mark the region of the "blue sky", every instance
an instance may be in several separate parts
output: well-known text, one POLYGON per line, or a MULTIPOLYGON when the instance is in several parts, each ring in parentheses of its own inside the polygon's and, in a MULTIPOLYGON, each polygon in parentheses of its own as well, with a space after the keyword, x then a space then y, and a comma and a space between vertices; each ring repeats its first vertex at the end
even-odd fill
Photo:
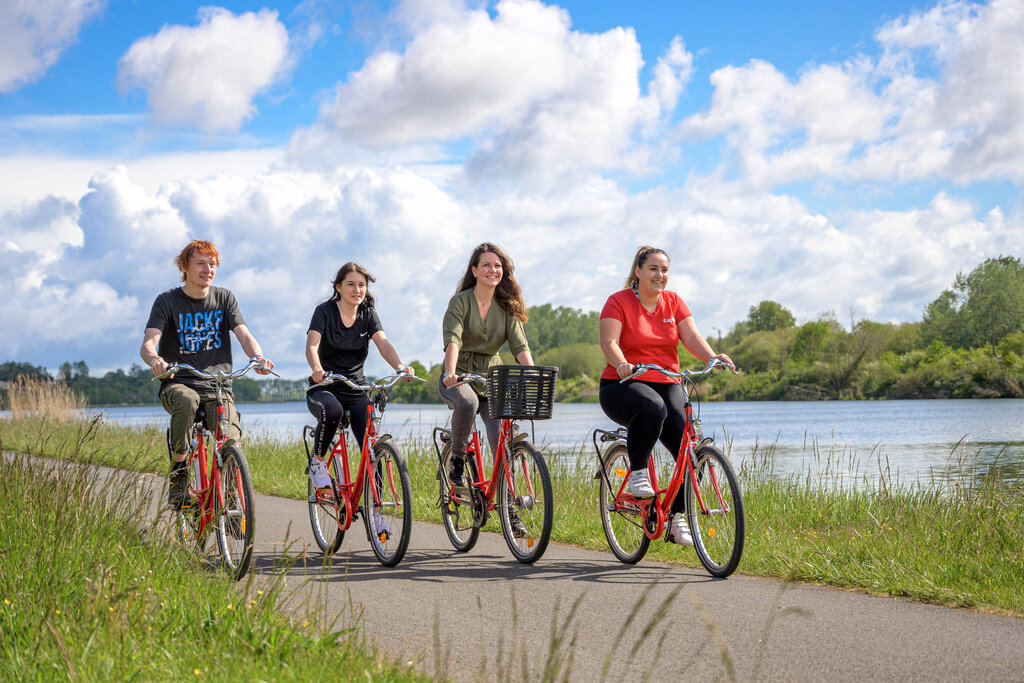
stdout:
POLYGON ((762 299, 779 300, 803 322, 832 311, 839 319, 913 320, 956 276, 989 256, 1024 255, 1020 186, 1024 176, 1024 2, 710 3, 655 1, 645 3, 422 0, 388 3, 147 3, 122 0, 38 0, 30 6, 0 5, 0 20, 7 29, 0 53, 0 261, 7 276, 0 284, 0 344, 6 357, 49 366, 83 358, 96 372, 132 364, 152 298, 177 282, 171 258, 189 238, 214 238, 225 256, 217 284, 234 289, 251 328, 287 375, 303 374, 302 342, 308 318, 335 269, 348 259, 363 262, 377 275, 376 293, 385 328, 404 358, 440 360, 440 317, 473 244, 496 240, 512 254, 528 302, 597 309, 620 282, 636 245, 653 242, 674 256, 671 285, 685 297, 705 333, 729 328, 762 299))

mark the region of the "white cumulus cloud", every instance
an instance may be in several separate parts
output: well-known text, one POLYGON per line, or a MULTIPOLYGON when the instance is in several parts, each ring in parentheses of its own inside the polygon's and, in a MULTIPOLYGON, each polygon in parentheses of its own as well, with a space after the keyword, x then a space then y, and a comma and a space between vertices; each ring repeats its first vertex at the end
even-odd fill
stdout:
POLYGON ((850 182, 937 179, 965 182, 1003 178, 1024 184, 1024 48, 1024 1, 995 0, 985 5, 946 1, 927 11, 913 13, 882 26, 875 34, 883 53, 877 58, 862 56, 836 64, 809 64, 793 79, 768 62, 754 60, 742 66, 726 66, 710 74, 714 92, 710 106, 685 120, 681 128, 690 139, 723 136, 730 146, 734 170, 757 185, 768 186, 809 179, 836 179, 850 182))
POLYGON ((236 15, 223 8, 208 7, 199 10, 197 26, 165 26, 157 34, 137 40, 118 61, 118 84, 123 92, 133 88, 146 89, 153 117, 160 124, 192 126, 207 132, 235 131, 255 113, 254 97, 272 85, 288 68, 288 33, 275 12, 267 9, 236 15))
POLYGON ((58 61, 62 52, 76 41, 81 26, 101 11, 106 4, 106 0, 7 0, 0 4, 0 24, 3 28, 0 43, 0 93, 11 92, 26 84, 37 80, 58 61))
POLYGON ((692 73, 692 58, 678 38, 658 61, 646 95, 639 79, 643 63, 640 46, 632 29, 618 27, 597 35, 573 30, 566 10, 534 0, 503 0, 495 6, 493 18, 485 9, 466 8, 462 3, 401 3, 395 14, 406 21, 411 35, 403 51, 383 50, 370 57, 360 69, 337 86, 334 98, 322 108, 320 124, 351 143, 371 149, 473 140, 469 169, 474 176, 506 177, 535 171, 643 166, 644 155, 630 145, 638 134, 649 133, 673 110, 692 73))

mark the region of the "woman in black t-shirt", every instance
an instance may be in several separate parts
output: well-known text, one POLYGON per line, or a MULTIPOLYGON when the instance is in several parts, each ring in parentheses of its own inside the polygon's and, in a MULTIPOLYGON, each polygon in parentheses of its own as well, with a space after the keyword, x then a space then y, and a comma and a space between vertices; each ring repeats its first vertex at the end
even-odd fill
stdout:
MULTIPOLYGON (((369 340, 373 340, 383 358, 393 368, 414 374, 412 367, 404 367, 396 351, 385 335, 374 307, 374 300, 368 289, 368 282, 375 282, 375 278, 357 263, 349 262, 340 268, 333 282, 334 290, 329 300, 315 308, 307 333, 306 358, 312 370, 311 385, 321 382, 326 371, 341 374, 358 384, 365 384, 363 365, 368 354, 369 340)), ((307 391, 307 407, 318 421, 315 433, 314 454, 309 474, 314 487, 325 488, 331 485, 325 458, 345 410, 349 411, 353 433, 361 449, 366 427, 368 399, 365 393, 340 382, 307 391)))

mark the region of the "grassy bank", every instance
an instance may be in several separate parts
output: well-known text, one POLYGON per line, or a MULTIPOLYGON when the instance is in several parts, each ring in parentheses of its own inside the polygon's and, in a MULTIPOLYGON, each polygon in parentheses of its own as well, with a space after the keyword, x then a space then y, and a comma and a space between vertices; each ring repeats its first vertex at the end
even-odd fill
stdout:
MULTIPOLYGON (((992 480, 938 486, 902 485, 884 472, 875 484, 854 488, 842 485, 845 465, 831 461, 828 454, 819 454, 823 469, 814 476, 783 478, 771 476, 771 452, 747 459, 741 472, 747 516, 747 543, 740 569, 742 573, 832 585, 948 605, 1024 616, 1024 490, 992 480)), ((0 421, 0 443, 4 449, 64 458, 75 452, 91 452, 96 461, 164 474, 167 464, 163 433, 160 429, 116 427, 98 421, 62 420, 49 416, 32 416, 0 421)), ((601 550, 607 549, 597 513, 597 493, 591 454, 586 454, 581 467, 569 456, 549 456, 555 498, 553 541, 601 550)), ((257 491, 299 499, 305 498, 306 483, 301 445, 250 436, 245 444, 257 491)), ((440 523, 435 475, 436 459, 428 442, 407 441, 400 444, 410 466, 416 519, 440 523)), ((693 550, 654 542, 648 557, 698 567, 693 550)))
POLYGON ((94 468, 62 462, 59 472, 49 463, 9 455, 0 460, 0 572, 0 680, 324 680, 346 670, 353 679, 421 680, 419 674, 380 659, 353 628, 330 634, 332 616, 318 613, 315 606, 305 614, 285 617, 280 606, 285 599, 278 584, 239 586, 216 572, 201 570, 196 559, 163 534, 160 524, 150 518, 148 502, 131 477, 100 480, 94 468))

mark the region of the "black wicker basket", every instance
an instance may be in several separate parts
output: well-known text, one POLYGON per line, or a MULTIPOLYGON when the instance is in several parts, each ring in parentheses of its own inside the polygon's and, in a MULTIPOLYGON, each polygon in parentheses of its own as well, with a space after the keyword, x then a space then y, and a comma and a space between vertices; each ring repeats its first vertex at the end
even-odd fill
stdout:
POLYGON ((493 419, 522 419, 539 420, 551 418, 554 399, 554 392, 558 368, 551 366, 500 365, 491 367, 488 372, 487 392, 489 417, 493 419))

